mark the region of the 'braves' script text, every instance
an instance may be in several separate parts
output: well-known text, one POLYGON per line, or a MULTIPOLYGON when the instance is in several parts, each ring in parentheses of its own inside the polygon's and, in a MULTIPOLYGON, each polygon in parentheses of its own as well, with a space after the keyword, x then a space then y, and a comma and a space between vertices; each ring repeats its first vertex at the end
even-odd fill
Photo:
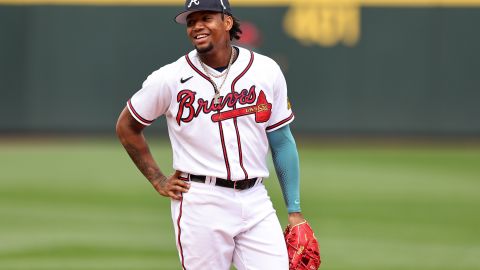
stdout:
POLYGON ((237 103, 242 105, 254 103, 257 97, 255 90, 255 86, 251 86, 249 90, 244 89, 239 92, 231 92, 224 96, 220 96, 219 100, 219 104, 215 104, 213 98, 210 100, 205 100, 202 98, 196 99, 196 92, 186 89, 179 92, 177 96, 177 101, 179 104, 179 108, 176 117, 176 121, 179 126, 182 122, 187 123, 191 121, 202 112, 208 114, 214 111, 221 111, 226 106, 231 108, 235 108, 237 103))

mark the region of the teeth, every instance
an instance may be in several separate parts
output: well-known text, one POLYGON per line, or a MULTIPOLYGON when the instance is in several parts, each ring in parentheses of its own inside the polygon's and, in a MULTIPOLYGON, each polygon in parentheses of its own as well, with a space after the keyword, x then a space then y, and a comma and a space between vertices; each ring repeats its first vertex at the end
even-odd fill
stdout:
POLYGON ((207 36, 206 34, 202 34, 197 36, 196 35, 196 39, 198 39, 203 38, 207 36))

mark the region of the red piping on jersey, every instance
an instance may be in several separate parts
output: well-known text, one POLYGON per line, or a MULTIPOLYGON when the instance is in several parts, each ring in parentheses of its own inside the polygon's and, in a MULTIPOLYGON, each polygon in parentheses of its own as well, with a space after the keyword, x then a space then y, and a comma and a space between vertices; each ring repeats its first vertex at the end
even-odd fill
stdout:
MULTIPOLYGON (((245 176, 245 179, 249 179, 248 174, 243 164, 243 158, 242 151, 240 134, 237 123, 237 117, 233 118, 233 119, 237 137, 237 141, 239 153, 239 162, 245 176)), ((252 64, 254 59, 254 55, 252 51, 250 51, 250 56, 251 54, 250 60, 247 66, 244 71, 233 80, 231 87, 231 92, 234 93, 235 91, 235 85, 241 77, 243 77, 245 74, 250 68, 252 64)), ((236 104, 234 104, 233 109, 236 109, 236 104)))
POLYGON ((152 120, 148 120, 140 116, 136 111, 131 103, 131 99, 130 101, 129 99, 127 103, 130 109, 130 110, 134 115, 136 117, 141 121, 145 123, 146 124, 150 125, 150 124, 154 122, 152 120))
POLYGON ((270 130, 282 125, 283 124, 291 120, 294 116, 293 111, 290 116, 283 120, 273 125, 267 127, 266 130, 270 130))
MULTIPOLYGON (((225 142, 224 137, 223 130, 221 122, 218 122, 221 142, 223 154, 227 172, 227 179, 230 180, 231 178, 230 167, 227 154, 225 142)), ((201 76, 212 84, 213 89, 215 89, 214 84, 214 82, 206 75, 194 66, 189 57, 187 53, 185 56, 187 62, 193 70, 197 72, 201 76)), ((218 111, 220 112, 220 108, 218 111)))
POLYGON ((178 232, 178 242, 180 251, 182 268, 184 270, 186 270, 184 263, 184 259, 183 250, 181 242, 181 233, 180 222, 182 214, 183 202, 183 195, 182 198, 180 200, 180 208, 179 215, 177 220, 178 232))
POLYGON ((237 124, 237 119, 236 117, 233 119, 236 132, 237 137, 237 141, 239 153, 239 159, 240 165, 244 173, 245 177, 245 179, 248 179, 248 174, 243 164, 243 159, 241 145, 240 136, 237 124))
POLYGON ((211 80, 207 75, 203 73, 198 69, 194 66, 189 57, 188 55, 189 54, 185 55, 185 57, 188 63, 191 67, 195 71, 204 78, 212 84, 213 87, 213 82, 211 80))
POLYGON ((226 165, 227 175, 227 179, 229 180, 231 179, 231 175, 229 163, 227 154, 226 149, 224 138, 224 135, 221 121, 219 121, 218 124, 219 124, 219 128, 220 136, 224 158, 226 165))

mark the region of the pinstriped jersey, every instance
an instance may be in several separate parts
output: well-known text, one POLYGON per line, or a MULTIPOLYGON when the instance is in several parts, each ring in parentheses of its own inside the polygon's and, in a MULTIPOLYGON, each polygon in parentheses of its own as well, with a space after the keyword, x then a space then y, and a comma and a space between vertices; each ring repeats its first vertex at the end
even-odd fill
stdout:
MULTIPOLYGON (((267 165, 268 143, 266 133, 277 129, 293 121, 294 116, 287 98, 287 86, 280 67, 270 58, 237 46, 239 50, 237 58, 231 67, 221 89, 218 103, 214 102, 215 89, 214 83, 220 87, 223 78, 210 77, 205 73, 195 50, 152 73, 144 82, 141 89, 128 100, 127 107, 134 118, 143 125, 151 125, 154 120, 163 115, 166 117, 169 136, 173 152, 173 169, 192 174, 212 176, 233 180, 239 180, 258 177, 268 177, 269 173, 267 165)), ((214 69, 206 66, 208 74, 221 74, 214 69)))

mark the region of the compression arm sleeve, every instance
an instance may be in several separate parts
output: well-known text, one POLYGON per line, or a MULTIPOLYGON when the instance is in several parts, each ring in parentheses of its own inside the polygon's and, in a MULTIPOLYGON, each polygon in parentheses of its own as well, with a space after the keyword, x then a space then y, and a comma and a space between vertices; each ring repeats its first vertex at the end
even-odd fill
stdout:
POLYGON ((268 140, 270 145, 274 165, 277 176, 279 180, 286 206, 287 206, 288 213, 299 212, 301 211, 300 205, 299 178, 299 159, 295 141, 288 124, 280 129, 267 133, 268 140))

